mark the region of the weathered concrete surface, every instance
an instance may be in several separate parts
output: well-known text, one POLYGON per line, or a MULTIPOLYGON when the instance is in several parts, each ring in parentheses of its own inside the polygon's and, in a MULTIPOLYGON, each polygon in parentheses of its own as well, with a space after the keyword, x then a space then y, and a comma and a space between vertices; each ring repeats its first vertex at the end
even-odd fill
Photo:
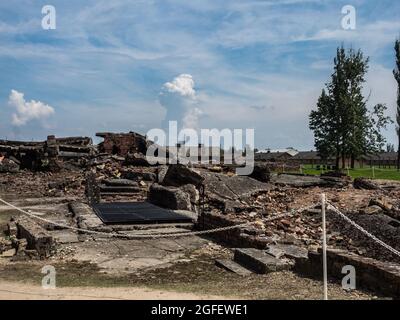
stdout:
POLYGON ((269 245, 267 248, 266 252, 271 255, 278 259, 285 257, 285 258, 294 259, 307 259, 308 257, 308 250, 304 248, 299 247, 299 246, 283 244, 277 244, 273 245, 269 245))
POLYGON ((239 249, 235 249, 234 257, 234 261, 235 261, 249 269, 253 270, 255 272, 260 274, 264 274, 278 271, 289 270, 291 266, 287 263, 272 256, 266 253, 265 251, 253 248, 243 248, 239 249))
POLYGON ((37 251, 40 256, 44 257, 48 257, 53 253, 55 243, 53 237, 43 228, 38 224, 28 219, 22 218, 17 221, 17 237, 20 239, 26 239, 28 243, 27 249, 33 249, 37 251))
POLYGON ((107 186, 129 186, 138 187, 138 183, 134 181, 127 179, 106 179, 102 182, 107 186))
POLYGON ((348 181, 340 178, 330 177, 323 177, 302 175, 290 174, 279 174, 271 177, 271 183, 276 183, 274 184, 295 187, 303 188, 310 187, 329 187, 340 188, 347 185, 348 181))
POLYGON ((111 193, 109 194, 116 193, 137 193, 141 191, 142 190, 138 187, 136 186, 127 186, 129 185, 122 186, 114 186, 116 185, 110 186, 105 185, 101 185, 99 186, 101 194, 102 193, 111 193))
POLYGON ((242 276, 246 276, 252 274, 252 272, 241 265, 229 259, 217 259, 215 262, 217 266, 218 266, 229 271, 237 274, 242 276))
POLYGON ((52 231, 51 234, 53 236, 57 243, 61 244, 76 243, 80 242, 78 234, 70 230, 55 230, 57 231, 52 231))
POLYGON ((87 229, 92 230, 107 231, 111 231, 111 229, 104 225, 100 218, 95 214, 90 206, 81 202, 72 202, 68 205, 70 210, 73 214, 79 228, 87 229))
POLYGON ((200 171, 201 175, 204 179, 205 190, 205 194, 209 204, 216 207, 225 213, 236 212, 248 209, 253 205, 254 205, 252 197, 258 194, 270 191, 270 185, 245 176, 229 176, 222 174, 214 173, 206 171, 200 171))
POLYGON ((150 188, 149 192, 148 197, 149 202, 162 207, 174 210, 187 210, 191 211, 192 207, 190 194, 176 187, 164 186, 157 184, 153 184, 150 188))
MULTIPOLYGON (((96 264, 106 272, 112 274, 129 273, 144 269, 162 268, 167 267, 176 262, 187 259, 188 253, 201 248, 207 245, 209 241, 204 238, 196 237, 184 237, 177 239, 145 239, 147 240, 133 239, 129 240, 100 238, 95 241, 86 241, 74 246, 73 254, 68 257, 77 261, 85 262, 89 261, 96 264)), ((143 231, 136 231, 141 234, 143 231)))

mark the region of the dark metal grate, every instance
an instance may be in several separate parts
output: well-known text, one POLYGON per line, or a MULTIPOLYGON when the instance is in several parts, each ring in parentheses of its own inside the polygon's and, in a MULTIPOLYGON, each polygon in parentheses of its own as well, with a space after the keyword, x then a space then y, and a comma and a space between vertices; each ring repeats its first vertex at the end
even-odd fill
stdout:
POLYGON ((98 203, 92 205, 95 213, 105 224, 145 224, 168 223, 177 223, 192 222, 191 218, 167 209, 162 208, 146 202, 114 202, 112 203, 98 203))

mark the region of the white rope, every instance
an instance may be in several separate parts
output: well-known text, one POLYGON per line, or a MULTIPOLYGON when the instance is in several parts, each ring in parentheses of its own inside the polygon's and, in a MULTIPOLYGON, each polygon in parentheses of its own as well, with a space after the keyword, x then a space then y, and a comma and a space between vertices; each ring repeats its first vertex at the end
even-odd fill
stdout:
POLYGON ((253 221, 235 225, 207 230, 198 231, 190 232, 174 233, 152 234, 139 234, 131 235, 127 234, 111 233, 92 230, 74 227, 58 223, 44 218, 39 216, 34 215, 34 213, 24 210, 0 198, 0 202, 30 217, 31 218, 39 220, 64 229, 69 229, 77 232, 81 232, 105 236, 109 237, 128 238, 130 239, 157 238, 180 237, 201 235, 214 233, 231 230, 247 226, 261 222, 269 222, 278 219, 294 215, 294 213, 304 211, 311 208, 315 207, 315 205, 310 206, 296 210, 288 212, 281 213, 270 218, 262 219, 257 221, 253 221))
POLYGON ((337 214, 343 219, 346 221, 361 232, 369 237, 382 246, 396 255, 400 257, 400 252, 394 248, 387 244, 366 230, 348 217, 344 214, 342 212, 329 202, 330 207, 328 208, 330 209, 337 214))

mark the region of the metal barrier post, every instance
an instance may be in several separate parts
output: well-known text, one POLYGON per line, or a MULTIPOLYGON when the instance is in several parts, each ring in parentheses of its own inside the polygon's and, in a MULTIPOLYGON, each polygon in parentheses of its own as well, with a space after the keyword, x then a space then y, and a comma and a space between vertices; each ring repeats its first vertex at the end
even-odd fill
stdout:
POLYGON ((326 196, 325 194, 321 194, 321 202, 322 222, 323 242, 323 273, 324 293, 324 300, 328 300, 327 276, 327 260, 326 245, 327 247, 326 240, 326 196))

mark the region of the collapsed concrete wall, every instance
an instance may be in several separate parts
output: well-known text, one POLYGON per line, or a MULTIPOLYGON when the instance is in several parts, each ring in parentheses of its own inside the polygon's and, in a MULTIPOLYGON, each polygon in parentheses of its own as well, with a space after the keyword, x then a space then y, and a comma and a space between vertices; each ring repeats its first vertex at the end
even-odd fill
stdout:
MULTIPOLYGON (((79 161, 83 158, 93 155, 95 151, 91 138, 85 137, 73 137, 57 138, 54 136, 48 136, 47 140, 42 142, 11 141, 5 140, 0 140, 0 155, 12 161, 22 169, 39 170, 56 170, 62 167, 64 161, 74 160, 74 159, 79 161)), ((14 172, 9 170, 8 172, 14 172)))
POLYGON ((145 154, 150 143, 145 136, 139 134, 134 132, 124 133, 113 133, 106 132, 102 133, 96 133, 96 136, 103 138, 105 140, 99 144, 99 151, 106 153, 120 156, 125 157, 130 153, 140 153, 145 154))

